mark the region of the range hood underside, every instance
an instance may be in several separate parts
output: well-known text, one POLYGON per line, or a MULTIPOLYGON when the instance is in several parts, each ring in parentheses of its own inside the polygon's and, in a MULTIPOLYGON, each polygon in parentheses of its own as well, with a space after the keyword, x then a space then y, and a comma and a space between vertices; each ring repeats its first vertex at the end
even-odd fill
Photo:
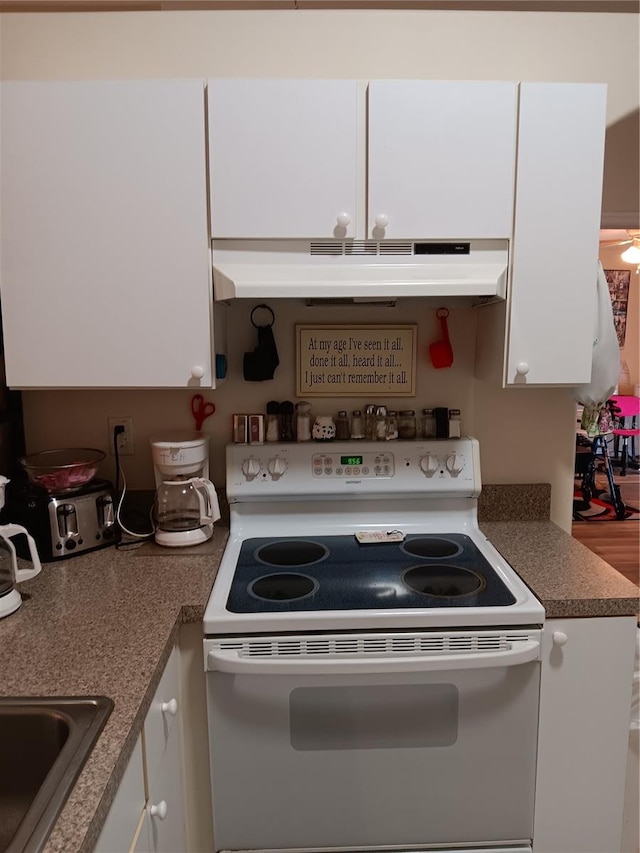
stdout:
POLYGON ((364 264, 352 265, 276 264, 222 263, 213 265, 214 294, 216 300, 227 300, 235 298, 319 298, 347 297, 358 298, 381 297, 388 298, 426 296, 441 297, 458 296, 493 297, 505 298, 506 289, 507 261, 503 263, 430 265, 414 264, 364 264))

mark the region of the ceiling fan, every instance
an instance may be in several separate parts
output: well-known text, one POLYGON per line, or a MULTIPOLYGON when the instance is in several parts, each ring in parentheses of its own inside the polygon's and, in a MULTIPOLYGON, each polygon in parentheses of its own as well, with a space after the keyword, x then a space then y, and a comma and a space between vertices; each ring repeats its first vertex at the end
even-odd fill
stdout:
MULTIPOLYGON (((640 230, 628 230, 625 232, 608 232, 611 236, 611 239, 601 239, 599 244, 601 248, 607 248, 628 245, 628 249, 622 253, 621 258, 628 263, 633 264, 640 264, 640 230)), ((608 233, 603 231, 600 235, 603 237, 608 233)))

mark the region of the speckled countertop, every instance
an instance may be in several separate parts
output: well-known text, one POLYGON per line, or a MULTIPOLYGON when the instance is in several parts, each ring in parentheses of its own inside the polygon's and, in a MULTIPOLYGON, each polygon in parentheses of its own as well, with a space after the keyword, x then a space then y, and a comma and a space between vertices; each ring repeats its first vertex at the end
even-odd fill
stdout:
MULTIPOLYGON (((46 564, 38 577, 20 586, 25 601, 18 611, 0 622, 0 644, 4 651, 0 682, 0 696, 55 695, 108 695, 116 705, 48 840, 44 853, 87 853, 92 850, 136 740, 181 622, 200 622, 228 535, 228 527, 222 522, 216 525, 212 542, 176 552, 150 545, 134 551, 104 549, 57 564, 46 564)), ((638 588, 566 533, 548 521, 548 486, 490 487, 484 489, 479 511, 483 531, 544 604, 547 618, 628 615, 638 613, 638 588)))

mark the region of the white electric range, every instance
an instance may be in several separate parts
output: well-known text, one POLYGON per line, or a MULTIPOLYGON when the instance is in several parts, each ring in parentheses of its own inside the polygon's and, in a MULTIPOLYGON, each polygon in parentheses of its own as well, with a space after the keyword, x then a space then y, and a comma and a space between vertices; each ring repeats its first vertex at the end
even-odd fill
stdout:
POLYGON ((216 851, 304 851, 531 850, 537 737, 542 605, 478 528, 477 503, 481 485, 478 441, 465 438, 454 440, 237 445, 227 447, 227 491, 230 507, 230 535, 204 616, 205 650, 216 851))

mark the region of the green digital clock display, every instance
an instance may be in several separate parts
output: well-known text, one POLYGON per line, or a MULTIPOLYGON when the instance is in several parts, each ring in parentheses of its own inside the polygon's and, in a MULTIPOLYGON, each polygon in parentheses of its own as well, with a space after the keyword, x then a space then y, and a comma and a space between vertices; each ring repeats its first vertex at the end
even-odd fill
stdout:
POLYGON ((340 456, 340 464, 344 466, 358 466, 362 465, 363 461, 363 455, 358 456, 354 455, 352 456, 340 456))

